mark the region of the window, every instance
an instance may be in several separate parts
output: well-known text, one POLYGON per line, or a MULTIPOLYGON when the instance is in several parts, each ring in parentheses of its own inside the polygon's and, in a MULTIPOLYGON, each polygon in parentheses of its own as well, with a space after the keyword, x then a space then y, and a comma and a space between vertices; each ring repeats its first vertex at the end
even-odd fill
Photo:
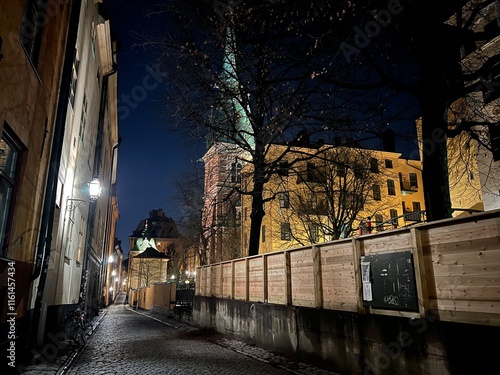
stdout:
POLYGON ((326 178, 325 174, 321 171, 319 167, 318 167, 312 163, 308 163, 307 166, 307 181, 310 182, 320 183, 324 183, 326 182, 326 178))
POLYGON ((4 247, 7 242, 6 240, 8 236, 8 223, 11 214, 13 197, 17 181, 17 174, 19 167, 20 152, 21 150, 20 146, 18 145, 4 128, 4 132, 0 141, 0 250, 0 254, 4 254, 4 247))
POLYGON ((416 173, 409 173, 410 185, 410 187, 413 187, 418 188, 418 184, 417 175, 416 173))
POLYGON ((318 225, 314 223, 313 223, 309 224, 309 226, 310 238, 313 244, 319 242, 319 234, 318 225))
POLYGON ((413 212, 417 212, 421 211, 421 207, 420 202, 412 202, 413 208, 413 212))
POLYGON ((263 244, 266 240, 266 227, 263 225, 261 228, 261 238, 263 244))
POLYGON ((233 183, 240 183, 241 181, 241 171, 242 167, 241 163, 237 162, 231 164, 231 169, 230 182, 233 183))
POLYGON ((83 257, 83 247, 84 237, 85 225, 85 221, 84 217, 81 217, 80 226, 78 234, 78 245, 76 258, 76 262, 81 264, 83 257))
POLYGON ((392 169, 393 168, 393 164, 392 160, 388 159, 385 159, 385 167, 388 168, 392 169))
POLYGON ((382 214, 375 214, 375 223, 377 231, 384 231, 384 228, 382 224, 383 222, 383 218, 382 214))
POLYGON ((347 171, 345 166, 343 165, 338 165, 337 168, 337 175, 340 177, 345 177, 347 175, 347 171))
POLYGON ((42 33, 45 22, 46 11, 45 11, 47 0, 28 0, 26 9, 22 23, 20 34, 20 40, 28 57, 35 69, 37 65, 41 47, 42 33))
POLYGON ((378 160, 375 158, 370 158, 370 171, 374 173, 378 173, 379 172, 378 165, 378 160))
POLYGON ((377 184, 373 186, 373 200, 380 201, 381 199, 381 190, 380 185, 377 184))
POLYGON ((395 185, 394 180, 389 179, 388 181, 387 179, 388 195, 396 195, 395 189, 395 185))
POLYGON ((291 235, 290 224, 288 223, 282 223, 281 226, 281 240, 288 241, 291 239, 291 235))
POLYGON ((280 208, 289 208, 289 193, 287 192, 281 192, 279 195, 279 202, 280 208))
POLYGON ((70 102, 73 109, 74 109, 74 106, 76 91, 78 79, 78 74, 79 64, 78 51, 75 51, 72 70, 72 76, 70 86, 70 102))
POLYGON ((288 176, 289 174, 289 165, 287 161, 280 161, 278 165, 278 175, 281 176, 288 176))
POLYGON ((84 96, 82 110, 80 122, 79 134, 79 138, 83 145, 83 143, 84 143, 85 131, 87 121, 87 117, 88 101, 86 95, 84 92, 84 96))
POLYGON ((392 222, 393 225, 399 225, 399 219, 397 219, 398 213, 396 209, 390 209, 390 215, 392 222))

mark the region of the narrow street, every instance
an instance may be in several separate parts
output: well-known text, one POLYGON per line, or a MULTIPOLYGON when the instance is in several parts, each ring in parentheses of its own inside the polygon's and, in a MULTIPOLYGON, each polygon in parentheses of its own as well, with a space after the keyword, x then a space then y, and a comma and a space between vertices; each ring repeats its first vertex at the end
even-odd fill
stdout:
POLYGON ((159 319, 145 312, 135 311, 124 303, 124 293, 106 311, 88 344, 81 352, 74 356, 74 360, 58 368, 45 365, 32 367, 24 374, 28 375, 55 374, 81 375, 120 374, 156 375, 165 374, 216 374, 220 375, 259 374, 302 374, 325 375, 333 373, 302 363, 297 363, 262 349, 206 332, 173 320, 159 319))

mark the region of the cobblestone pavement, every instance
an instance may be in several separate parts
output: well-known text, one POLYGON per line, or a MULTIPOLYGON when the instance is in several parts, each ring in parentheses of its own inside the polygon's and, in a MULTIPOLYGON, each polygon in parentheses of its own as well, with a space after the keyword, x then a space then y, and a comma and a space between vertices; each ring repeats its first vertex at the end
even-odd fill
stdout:
POLYGON ((303 363, 299 363, 272 353, 266 350, 199 329, 161 316, 142 311, 136 311, 121 303, 116 303, 107 309, 96 331, 83 351, 71 353, 51 364, 34 366, 23 374, 30 375, 66 374, 71 375, 83 374, 87 375, 136 374, 144 375, 177 374, 216 374, 220 375, 259 374, 291 374, 324 375, 335 374, 303 363))

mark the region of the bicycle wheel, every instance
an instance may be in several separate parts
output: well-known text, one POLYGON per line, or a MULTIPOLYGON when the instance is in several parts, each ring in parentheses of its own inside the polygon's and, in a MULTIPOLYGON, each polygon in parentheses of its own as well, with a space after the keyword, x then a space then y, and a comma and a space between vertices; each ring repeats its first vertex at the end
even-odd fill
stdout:
POLYGON ((76 327, 75 331, 74 332, 73 340, 78 346, 82 347, 86 345, 87 343, 87 338, 85 333, 80 327, 76 327))
POLYGON ((93 332, 93 326, 90 321, 85 318, 84 317, 83 324, 83 329, 85 333, 87 336, 91 336, 93 332))

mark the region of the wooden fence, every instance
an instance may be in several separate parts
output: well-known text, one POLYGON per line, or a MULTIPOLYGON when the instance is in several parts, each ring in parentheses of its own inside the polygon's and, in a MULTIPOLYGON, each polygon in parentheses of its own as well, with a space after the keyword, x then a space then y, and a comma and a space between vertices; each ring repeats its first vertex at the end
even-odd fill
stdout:
POLYGON ((356 312, 411 317, 423 317, 428 310, 440 320, 500 326, 500 210, 463 217, 421 224, 408 228, 403 228, 374 234, 238 259, 200 267, 196 276, 196 295, 238 300, 356 312), (412 284, 415 297, 416 308, 411 309, 387 307, 374 305, 365 294, 360 264, 363 259, 373 259, 371 280, 388 274, 374 269, 376 260, 410 253, 411 257, 412 284))

